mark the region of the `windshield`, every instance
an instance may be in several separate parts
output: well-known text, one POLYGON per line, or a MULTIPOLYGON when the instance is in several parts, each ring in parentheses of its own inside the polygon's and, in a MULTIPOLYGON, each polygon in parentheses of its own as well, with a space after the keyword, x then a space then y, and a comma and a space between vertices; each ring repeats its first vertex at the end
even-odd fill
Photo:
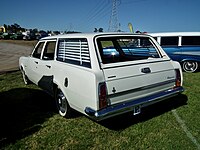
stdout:
POLYGON ((146 37, 138 37, 134 36, 126 37, 128 36, 125 36, 121 37, 101 37, 97 39, 97 42, 98 46, 102 61, 103 64, 119 62, 130 61, 146 59, 155 58, 160 58, 160 56, 158 53, 156 48, 153 44, 150 38, 146 37))

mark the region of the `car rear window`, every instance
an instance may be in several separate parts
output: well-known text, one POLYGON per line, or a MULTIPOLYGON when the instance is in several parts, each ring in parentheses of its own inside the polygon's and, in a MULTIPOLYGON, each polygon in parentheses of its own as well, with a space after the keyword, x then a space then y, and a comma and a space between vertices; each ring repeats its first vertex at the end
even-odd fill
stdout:
POLYGON ((134 36, 126 37, 122 36, 124 37, 99 37, 97 40, 97 42, 98 46, 102 61, 102 63, 106 64, 111 63, 121 62, 128 61, 133 61, 146 59, 151 58, 160 58, 160 56, 156 48, 153 44, 150 38, 146 37, 138 37, 134 36))

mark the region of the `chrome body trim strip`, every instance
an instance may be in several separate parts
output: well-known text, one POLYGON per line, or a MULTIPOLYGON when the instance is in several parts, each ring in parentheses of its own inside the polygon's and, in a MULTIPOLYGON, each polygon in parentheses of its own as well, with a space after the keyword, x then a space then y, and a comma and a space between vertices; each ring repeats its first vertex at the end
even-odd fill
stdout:
MULTIPOLYGON (((110 98, 115 97, 120 95, 124 95, 128 93, 132 93, 140 91, 154 88, 160 86, 166 85, 172 83, 176 84, 175 83, 175 81, 177 80, 173 79, 171 80, 170 80, 158 83, 154 83, 154 84, 141 87, 135 88, 136 89, 132 89, 125 91, 120 92, 113 94, 109 94, 108 97, 110 98)), ((174 76, 173 78, 175 78, 174 76)))

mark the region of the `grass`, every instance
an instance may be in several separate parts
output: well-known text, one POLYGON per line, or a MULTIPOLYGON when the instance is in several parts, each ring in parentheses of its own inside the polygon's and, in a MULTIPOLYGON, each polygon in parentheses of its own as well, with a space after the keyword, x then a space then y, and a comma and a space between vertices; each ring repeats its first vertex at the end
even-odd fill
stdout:
POLYGON ((97 123, 82 115, 77 112, 74 117, 70 119, 63 118, 58 115, 55 107, 53 99, 35 85, 24 86, 21 75, 19 71, 11 73, 0 75, 0 116, 1 120, 0 127, 0 149, 82 149, 110 149, 159 149, 169 149, 192 150, 197 149, 197 147, 186 134, 171 110, 175 109, 180 118, 183 120, 189 132, 193 135, 197 142, 200 142, 200 103, 199 99, 200 95, 200 73, 184 73, 184 85, 185 91, 182 96, 178 96, 169 100, 144 109, 140 115, 134 116, 130 113, 126 114, 97 123))

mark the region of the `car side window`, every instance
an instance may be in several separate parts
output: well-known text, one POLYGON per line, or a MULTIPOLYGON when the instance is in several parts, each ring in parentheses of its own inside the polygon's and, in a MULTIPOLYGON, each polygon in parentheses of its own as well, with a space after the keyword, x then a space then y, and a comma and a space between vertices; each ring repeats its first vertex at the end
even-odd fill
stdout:
POLYGON ((175 37, 161 37, 161 46, 178 46, 178 40, 179 40, 178 36, 173 36, 175 37))
POLYGON ((156 37, 152 37, 157 41, 158 38, 156 37))
POLYGON ((56 41, 47 41, 46 45, 45 46, 42 58, 44 60, 53 60, 54 58, 55 49, 56 41))
POLYGON ((187 45, 194 46, 200 45, 200 36, 183 36, 182 39, 182 44, 183 46, 187 45))
POLYGON ((83 38, 65 38, 63 39, 59 39, 58 43, 57 58, 58 61, 65 62, 71 64, 85 67, 90 68, 91 68, 90 55, 89 51, 89 47, 87 39, 83 38))
POLYGON ((32 57, 37 58, 41 59, 40 58, 41 54, 44 44, 44 42, 40 42, 35 49, 32 55, 32 57))

